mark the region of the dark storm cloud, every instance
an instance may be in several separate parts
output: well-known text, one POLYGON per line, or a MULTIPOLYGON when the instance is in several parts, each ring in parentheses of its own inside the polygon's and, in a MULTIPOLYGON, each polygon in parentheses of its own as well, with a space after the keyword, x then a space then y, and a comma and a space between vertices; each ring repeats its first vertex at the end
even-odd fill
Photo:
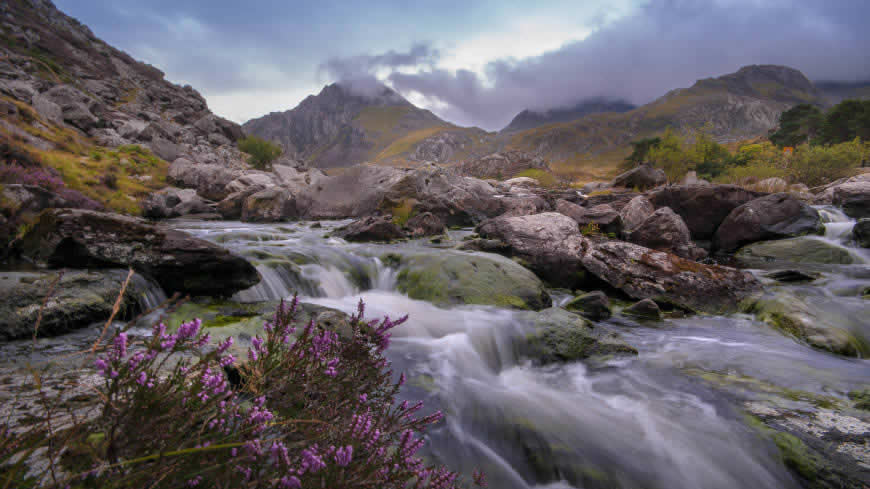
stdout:
POLYGON ((440 116, 462 124, 476 124, 489 129, 501 128, 522 108, 543 109, 570 104, 586 97, 620 97, 636 103, 646 103, 674 88, 690 85, 694 80, 729 73, 747 64, 782 64, 800 69, 811 79, 857 80, 870 78, 870 30, 865 23, 870 17, 870 2, 798 0, 794 1, 711 0, 697 1, 668 0, 650 3, 634 13, 597 31, 584 40, 568 44, 555 51, 524 60, 494 61, 487 65, 484 77, 472 72, 427 69, 417 74, 392 73, 387 79, 402 93, 416 92, 433 102, 440 116))
POLYGON ((430 69, 434 69, 435 63, 440 59, 440 52, 428 43, 415 43, 407 52, 398 52, 393 50, 377 55, 360 55, 348 57, 338 57, 332 58, 318 67, 318 71, 322 79, 340 82, 354 91, 366 95, 375 94, 384 84, 376 78, 376 73, 380 70, 397 70, 402 68, 426 66, 430 69))

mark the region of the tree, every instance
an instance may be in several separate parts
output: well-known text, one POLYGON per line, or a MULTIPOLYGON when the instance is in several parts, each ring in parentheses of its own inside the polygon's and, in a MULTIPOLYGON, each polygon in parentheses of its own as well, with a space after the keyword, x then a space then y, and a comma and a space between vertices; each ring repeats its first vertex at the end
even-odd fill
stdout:
POLYGON ((652 138, 645 138, 630 143, 633 149, 632 153, 626 158, 624 167, 628 169, 646 162, 650 150, 661 142, 661 137, 654 137, 652 138))
POLYGON ((680 137, 669 127, 662 135, 659 143, 650 148, 648 155, 648 161, 652 163, 655 167, 660 168, 666 173, 669 181, 673 182, 678 180, 683 177, 688 170, 692 168, 691 156, 683 147, 683 143, 680 137))
POLYGON ((238 141, 238 146, 240 150, 250 155, 248 162, 257 169, 265 169, 269 167, 273 161, 282 154, 282 149, 280 146, 255 136, 248 136, 238 141))
POLYGON ((864 139, 870 138, 870 101, 846 100, 832 107, 825 118, 821 128, 820 135, 817 142, 821 144, 837 144, 851 141, 857 137, 864 139))
POLYGON ((777 131, 770 135, 769 140, 780 147, 794 147, 804 143, 807 143, 816 138, 824 122, 824 117, 821 111, 817 107, 810 104, 800 104, 780 114, 780 126, 777 131))

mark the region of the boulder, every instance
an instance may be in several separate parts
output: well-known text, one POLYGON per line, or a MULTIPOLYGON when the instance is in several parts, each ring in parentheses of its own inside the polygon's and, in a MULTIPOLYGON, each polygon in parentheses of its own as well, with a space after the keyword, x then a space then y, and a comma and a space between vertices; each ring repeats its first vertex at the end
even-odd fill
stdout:
POLYGON ((152 152, 160 158, 166 161, 175 161, 178 157, 181 150, 179 145, 165 138, 153 138, 147 145, 152 152))
POLYGON ((669 207, 683 219, 689 230, 694 240, 711 240, 714 236, 716 229, 734 209, 754 199, 762 196, 763 194, 732 185, 681 185, 661 188, 650 193, 648 198, 656 208, 669 207))
MULTIPOLYGON (((124 269, 82 270, 65 269, 56 271, 26 272, 4 272, 0 281, 0 342, 32 337, 41 311, 42 317, 38 327, 38 336, 43 337, 60 335, 99 322, 104 322, 108 319, 128 273, 124 269), (58 274, 63 274, 57 283, 58 274)), ((140 281, 131 280, 121 301, 121 307, 118 319, 123 318, 139 309, 135 297, 145 291, 137 290, 140 281)))
POLYGON ((705 257, 707 253, 692 242, 690 233, 682 218, 666 206, 653 212, 626 237, 628 241, 653 249, 672 253, 678 256, 692 260, 697 260, 705 257))
POLYGON ((621 211, 631 200, 640 194, 632 192, 622 191, 612 191, 612 192, 596 195, 592 195, 588 196, 580 202, 575 202, 589 208, 604 204, 610 205, 610 206, 617 211, 621 211))
POLYGON ((411 236, 415 237, 434 236, 443 234, 445 231, 445 223, 437 216, 429 212, 425 212, 411 217, 405 224, 405 228, 411 236))
POLYGON ((41 95, 55 104, 60 108, 62 120, 81 130, 86 132, 95 127, 99 124, 99 119, 92 112, 96 105, 96 101, 89 96, 69 85, 57 85, 41 95))
POLYGON ((541 186, 538 180, 530 177, 516 177, 504 181, 503 183, 507 186, 511 188, 516 187, 524 188, 535 187, 541 186))
POLYGON ((611 184, 608 182, 602 182, 594 181, 596 182, 591 182, 584 184, 580 191, 584 194, 589 194, 593 192, 606 190, 610 188, 611 184))
POLYGON ((157 219, 178 217, 193 214, 204 214, 213 212, 213 208, 210 203, 198 196, 195 190, 191 189, 181 189, 173 187, 167 187, 156 192, 151 193, 144 199, 142 204, 144 217, 157 219))
POLYGON ((598 321, 611 317, 611 311, 609 299, 602 291, 594 291, 585 294, 579 295, 564 306, 565 309, 576 312, 589 319, 598 321))
POLYGON ((53 123, 58 124, 63 122, 63 113, 61 107, 44 94, 35 94, 33 98, 32 106, 39 116, 45 120, 53 123))
POLYGON ((620 215, 623 225, 625 231, 631 231, 639 225, 656 210, 653 205, 645 196, 639 195, 630 200, 620 211, 620 215))
POLYGON ((23 257, 52 266, 64 266, 82 268, 100 268, 129 267, 156 280, 167 293, 179 292, 197 295, 228 295, 256 284, 260 279, 256 269, 245 260, 216 245, 182 232, 153 225, 142 219, 108 213, 75 209, 51 209, 43 212, 33 226, 16 244, 16 251, 23 257))
POLYGON ((582 317, 559 308, 550 308, 535 314, 533 331, 517 339, 517 349, 520 355, 527 357, 540 364, 577 361, 593 356, 620 354, 637 355, 637 350, 622 340, 618 334, 600 327, 595 327, 582 317))
POLYGON ((811 237, 800 237, 780 240, 758 242, 741 248, 735 255, 739 261, 749 266, 761 265, 767 262, 777 262, 811 264, 836 264, 849 265, 857 262, 856 258, 845 248, 836 245, 819 238, 811 237))
POLYGON ((778 270, 765 274, 765 277, 784 283, 790 283, 811 282, 819 278, 821 274, 814 273, 810 273, 798 270, 787 269, 785 270, 778 270))
POLYGON ((343 227, 336 230, 333 235, 344 239, 348 241, 372 241, 387 242, 392 240, 404 238, 404 234, 399 226, 395 224, 390 216, 369 216, 355 221, 343 227))
POLYGON ((217 205, 217 211, 223 218, 228 220, 241 219, 245 201, 251 196, 264 189, 261 187, 253 186, 231 194, 222 200, 217 205))
POLYGON ((499 198, 499 201, 502 206, 501 216, 519 216, 536 214, 552 210, 547 201, 538 195, 530 194, 524 195, 510 195, 499 198))
POLYGON ((256 192, 245 198, 242 207, 241 216, 241 220, 247 222, 279 222, 298 217, 295 198, 288 189, 282 187, 272 186, 256 192))
POLYGON ((649 249, 635 244, 618 241, 603 241, 587 246, 581 264, 590 272, 635 299, 650 299, 671 304, 692 311, 721 314, 735 311, 740 301, 759 290, 762 286, 751 273, 724 266, 700 264, 669 253, 649 249))
POLYGON ((457 166, 457 170, 464 175, 483 179, 487 178, 504 179, 509 179, 526 170, 535 169, 549 171, 549 166, 541 157, 521 151, 503 151, 484 156, 474 160, 466 160, 457 166))
POLYGON ((226 190, 231 193, 242 191, 252 187, 257 187, 264 188, 276 186, 277 182, 276 174, 255 170, 248 170, 226 185, 226 190))
POLYGON ((639 319, 650 320, 662 320, 662 315, 661 310, 656 302, 650 299, 643 299, 622 310, 623 315, 635 317, 639 319))
POLYGON ((622 229, 622 223, 620 214, 609 205, 605 204, 597 205, 593 207, 583 207, 565 200, 560 200, 556 202, 556 211, 569 217, 576 221, 581 230, 589 228, 593 224, 601 234, 618 235, 622 229))
POLYGON ((201 197, 218 202, 232 193, 226 186, 238 176, 238 172, 230 169, 220 164, 211 163, 207 164, 195 162, 187 158, 176 158, 169 167, 168 182, 183 188, 194 188, 201 197))
POLYGON ((818 233, 824 230, 818 211, 787 193, 770 194, 753 200, 734 209, 717 229, 713 243, 714 247, 720 251, 731 252, 747 244, 764 240, 771 240, 818 233))
POLYGON ((613 180, 612 187, 623 187, 623 188, 644 190, 654 188, 667 183, 667 178, 663 170, 654 168, 648 164, 643 164, 635 168, 619 175, 613 180))
POLYGON ((500 217, 488 220, 479 225, 476 231, 484 239, 504 243, 503 249, 508 254, 519 259, 540 277, 553 285, 571 289, 582 288, 586 285, 587 275, 581 261, 583 252, 582 248, 587 245, 586 240, 579 234, 577 222, 561 213, 549 212, 533 215, 509 217, 500 217))
POLYGON ((497 255, 477 254, 455 251, 442 251, 436 255, 428 254, 414 254, 402 255, 399 261, 398 289, 412 298, 431 302, 438 305, 476 304, 491 305, 520 309, 538 310, 550 306, 551 300, 542 282, 533 273, 509 259, 497 255))
POLYGON ((834 187, 832 201, 833 205, 841 207, 846 215, 855 218, 863 218, 870 217, 870 181, 856 181, 847 183, 834 187))
POLYGON ((859 246, 866 248, 870 248, 870 218, 861 218, 854 226, 852 232, 853 238, 859 246))
POLYGON ((831 318, 829 311, 821 311, 795 294, 787 291, 777 290, 746 301, 741 305, 743 312, 754 314, 759 320, 768 324, 783 333, 805 342, 815 348, 843 355, 866 357, 870 352, 867 342, 842 325, 848 324, 847 318, 831 318))

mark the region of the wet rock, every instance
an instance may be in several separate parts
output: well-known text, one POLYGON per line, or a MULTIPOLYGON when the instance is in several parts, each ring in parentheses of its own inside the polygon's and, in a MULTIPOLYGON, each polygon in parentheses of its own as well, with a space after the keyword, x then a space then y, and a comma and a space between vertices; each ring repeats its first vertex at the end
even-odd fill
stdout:
POLYGON ((653 250, 634 244, 618 241, 603 241, 587 247, 581 261, 587 270, 614 287, 637 299, 650 299, 671 304, 687 310, 719 314, 736 311, 739 303, 759 290, 762 286, 750 273, 724 266, 700 264, 669 253, 653 250))
POLYGON ((816 280, 821 275, 813 273, 809 273, 798 270, 780 270, 768 273, 765 276, 774 280, 785 283, 808 282, 816 280))
POLYGON ((852 232, 853 238, 859 246, 866 248, 870 248, 870 218, 862 218, 854 226, 852 232))
POLYGON ((865 218, 870 217, 870 181, 865 180, 841 184, 835 187, 833 192, 832 203, 837 206, 842 207, 844 213, 849 216, 855 218, 865 218))
POLYGON ((576 312, 589 319, 598 321, 611 317, 611 311, 609 299, 602 291, 593 291, 576 297, 564 306, 565 309, 576 312))
POLYGON ((298 213, 295 198, 288 189, 281 187, 275 187, 273 186, 256 192, 245 198, 242 205, 241 216, 242 221, 249 222, 279 222, 298 217, 298 213))
POLYGON ((245 201, 251 196, 262 190, 262 187, 254 186, 232 193, 218 203, 217 208, 218 213, 225 219, 230 220, 241 219, 245 201))
POLYGON ((653 205, 645 196, 639 195, 630 200, 620 211, 620 215, 623 225, 625 231, 631 231, 639 225, 656 210, 653 205))
POLYGON ((527 216, 500 217, 484 221, 476 230, 482 238, 496 241, 504 244, 508 254, 521 260, 540 277, 555 286, 560 286, 571 289, 580 288, 586 284, 587 275, 581 259, 586 241, 579 233, 577 222, 571 218, 559 213, 550 212, 527 216))
POLYGON ((182 232, 153 225, 142 219, 101 212, 72 209, 51 209, 43 212, 33 226, 16 244, 16 251, 23 257, 57 267, 61 266, 87 268, 131 267, 144 275, 154 278, 167 293, 178 292, 200 295, 228 295, 256 284, 260 279, 256 269, 245 260, 220 247, 182 232))
POLYGON ((658 305, 652 299, 643 299, 622 310, 623 315, 633 316, 640 319, 649 320, 662 320, 662 314, 658 305))
POLYGON ((654 188, 667 183, 667 178, 665 174, 662 170, 653 168, 650 164, 643 164, 635 168, 619 175, 612 182, 612 187, 620 187, 632 189, 636 188, 640 190, 644 190, 654 188))
MULTIPOLYGON (((32 337, 41 309, 42 317, 38 327, 38 337, 60 335, 99 322, 104 322, 108 319, 128 273, 127 270, 112 269, 100 270, 79 270, 66 269, 50 272, 3 272, 0 282, 0 342, 32 337), (60 272, 62 278, 54 285, 60 272)), ((136 310, 138 305, 135 299, 137 292, 135 282, 131 282, 122 298, 119 319, 136 310)))
POLYGON ((405 223, 405 228, 411 236, 415 237, 434 236, 440 235, 444 233, 445 227, 443 220, 431 213, 426 212, 412 217, 405 223))
POLYGON ((390 216, 369 216, 353 222, 337 230, 332 235, 343 238, 349 241, 373 241, 386 242, 398 239, 404 238, 404 234, 399 226, 395 224, 390 216))
POLYGON ((669 207, 683 219, 689 229, 694 240, 711 240, 714 236, 716 229, 734 209, 746 203, 763 195, 757 192, 749 191, 733 185, 681 185, 661 188, 648 194, 648 198, 656 208, 669 207))
POLYGON ((754 199, 734 209, 717 229, 713 243, 715 248, 721 251, 730 252, 750 243, 765 240, 771 240, 819 233, 823 228, 818 211, 786 193, 778 193, 754 199))
POLYGON ((768 324, 783 333, 806 343, 815 348, 847 356, 867 356, 870 352, 869 344, 844 326, 849 322, 843 318, 836 318, 817 309, 800 297, 790 292, 780 290, 768 293, 761 297, 747 300, 740 306, 744 312, 755 314, 759 320, 768 324))
POLYGON ((571 218, 577 222, 580 229, 587 229, 592 224, 602 234, 612 235, 617 236, 622 230, 622 221, 619 213, 607 204, 603 204, 588 208, 563 200, 556 201, 556 211, 571 218))
POLYGON ((535 314, 534 331, 518 340, 517 347, 521 355, 528 357, 541 364, 577 361, 593 356, 620 354, 637 355, 637 350, 621 339, 617 333, 608 331, 602 327, 595 327, 582 317, 559 308, 550 308, 535 314))
POLYGON ((755 264, 774 261, 793 263, 832 264, 848 265, 856 262, 856 258, 846 249, 818 238, 812 237, 800 237, 773 241, 767 241, 755 243, 742 248, 734 255, 741 261, 751 266, 755 264))
POLYGON ((425 300, 440 305, 473 304, 493 305, 518 309, 538 310, 550 306, 551 300, 542 282, 533 273, 509 259, 496 255, 471 254, 453 251, 444 251, 436 255, 402 255, 399 274, 397 278, 399 290, 414 299, 425 300))
POLYGON ((682 218, 666 206, 655 211, 636 227, 627 236, 628 241, 656 250, 665 251, 690 260, 697 260, 705 257, 707 253, 692 242, 690 233, 682 218))

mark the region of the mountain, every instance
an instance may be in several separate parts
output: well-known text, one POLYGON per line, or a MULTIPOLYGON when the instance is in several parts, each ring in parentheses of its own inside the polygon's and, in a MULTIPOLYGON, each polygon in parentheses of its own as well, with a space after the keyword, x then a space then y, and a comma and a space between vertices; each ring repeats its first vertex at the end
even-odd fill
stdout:
POLYGON ((699 80, 689 88, 673 90, 650 103, 624 113, 591 114, 575 121, 551 124, 511 134, 507 147, 534 153, 547 159, 556 171, 579 177, 599 176, 614 171, 617 165, 629 152, 628 143, 634 140, 652 136, 672 127, 685 134, 706 126, 714 138, 721 142, 733 142, 765 135, 777 126, 779 114, 798 103, 825 104, 823 94, 799 71, 788 67, 772 65, 753 65, 744 67, 732 74, 699 80))
POLYGON ((824 96, 828 105, 834 105, 846 99, 861 99, 863 100, 870 99, 870 80, 865 81, 850 82, 834 81, 816 81, 814 83, 824 96))
POLYGON ((468 138, 467 133, 482 132, 458 127, 442 120, 429 111, 418 108, 386 86, 382 86, 373 93, 357 93, 352 86, 335 83, 324 87, 318 95, 306 97, 296 108, 282 112, 274 112, 262 117, 248 121, 242 126, 246 133, 281 143, 286 153, 315 167, 325 168, 349 166, 366 161, 386 163, 428 160, 446 162, 455 158, 468 138))
POLYGON ((625 101, 603 98, 593 98, 582 101, 572 107, 551 109, 543 111, 524 110, 517 115, 512 120, 501 132, 514 132, 533 128, 553 123, 568 122, 590 114, 611 112, 618 113, 627 112, 637 107, 625 101))
MULTIPOLYGON (((204 98, 192 87, 169 83, 159 69, 138 61, 96 37, 90 29, 57 9, 50 0, 0 1, 0 130, 0 142, 8 175, 14 174, 18 167, 25 167, 35 181, 52 182, 51 188, 77 191, 109 208, 129 213, 140 213, 139 201, 153 191, 166 185, 169 163, 182 156, 193 163, 212 163, 233 167, 245 167, 244 155, 237 150, 235 140, 243 135, 239 125, 217 116, 210 111, 204 98), (41 181, 32 175, 44 175, 41 181)), ((21 183, 11 176, 0 183, 21 183)))

